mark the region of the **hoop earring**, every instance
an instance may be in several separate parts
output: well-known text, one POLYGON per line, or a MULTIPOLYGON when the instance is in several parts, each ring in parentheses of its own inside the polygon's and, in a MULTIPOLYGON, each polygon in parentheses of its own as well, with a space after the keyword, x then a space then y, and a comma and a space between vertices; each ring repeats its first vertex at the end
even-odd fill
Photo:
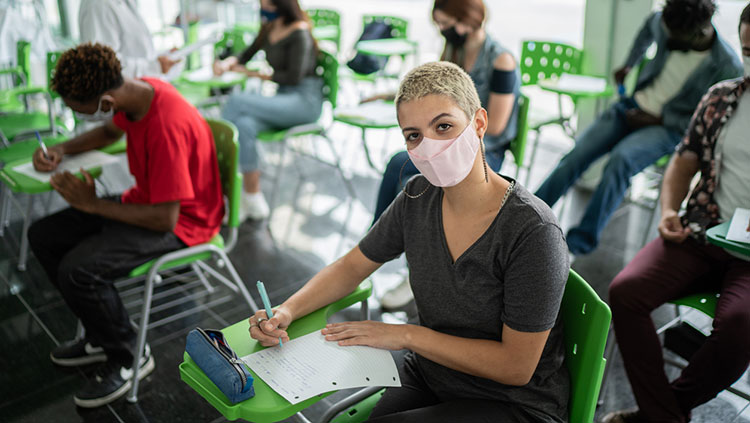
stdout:
POLYGON ((402 184, 402 177, 403 171, 407 162, 406 160, 402 165, 399 174, 399 185, 403 186, 403 192, 407 197, 412 199, 416 199, 420 197, 426 193, 426 191, 433 185, 428 183, 428 186, 420 193, 416 195, 409 194, 406 190, 406 188, 405 184, 402 184))

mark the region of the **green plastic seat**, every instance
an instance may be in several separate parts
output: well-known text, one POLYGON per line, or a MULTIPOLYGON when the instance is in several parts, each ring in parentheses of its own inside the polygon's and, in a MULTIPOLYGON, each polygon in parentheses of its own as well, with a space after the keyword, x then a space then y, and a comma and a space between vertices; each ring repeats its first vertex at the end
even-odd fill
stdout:
MULTIPOLYGON (((606 361, 603 356, 608 334, 611 317, 611 312, 607 304, 603 302, 589 284, 574 271, 570 270, 561 305, 561 312, 564 326, 565 362, 570 375, 570 392, 568 421, 579 423, 593 422, 596 405, 606 361)), ((337 423, 358 423, 366 421, 383 392, 380 391, 349 408, 331 421, 337 423)))
MULTIPOLYGON (((218 410, 226 418, 230 420, 241 419, 258 423, 275 422, 289 417, 307 408, 335 391, 317 396, 297 404, 291 404, 271 388, 251 370, 254 380, 255 397, 232 405, 226 397, 210 380, 194 362, 187 353, 184 353, 183 361, 179 366, 180 378, 218 410)), ((372 283, 368 280, 361 284, 355 291, 342 299, 296 320, 288 329, 289 337, 293 339, 321 329, 327 324, 327 319, 334 313, 358 302, 365 304, 372 291, 372 283)), ((249 321, 245 319, 222 330, 230 346, 242 357, 265 348, 248 336, 249 321)))
POLYGON ((336 46, 336 51, 340 50, 341 27, 340 22, 340 15, 338 11, 330 9, 308 9, 306 12, 312 23, 312 33, 314 38, 319 41, 332 41, 336 46))

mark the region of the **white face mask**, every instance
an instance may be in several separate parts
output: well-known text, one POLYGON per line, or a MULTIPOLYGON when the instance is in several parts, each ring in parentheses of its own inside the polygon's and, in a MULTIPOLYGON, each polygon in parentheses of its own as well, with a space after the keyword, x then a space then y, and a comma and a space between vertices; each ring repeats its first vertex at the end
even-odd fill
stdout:
POLYGON ((472 169, 477 152, 480 147, 480 140, 472 124, 469 124, 457 138, 446 140, 441 140, 424 137, 419 145, 407 152, 412 162, 420 172, 433 186, 446 187, 454 186, 466 178, 472 169))
POLYGON ((750 77, 750 56, 745 56, 743 55, 742 57, 743 61, 744 73, 745 77, 750 77))
POLYGON ((104 113, 101 109, 102 105, 102 99, 100 98, 97 110, 95 113, 91 114, 76 112, 75 111, 75 115, 78 120, 90 122, 97 122, 106 121, 112 119, 114 114, 114 108, 112 108, 108 111, 104 113))

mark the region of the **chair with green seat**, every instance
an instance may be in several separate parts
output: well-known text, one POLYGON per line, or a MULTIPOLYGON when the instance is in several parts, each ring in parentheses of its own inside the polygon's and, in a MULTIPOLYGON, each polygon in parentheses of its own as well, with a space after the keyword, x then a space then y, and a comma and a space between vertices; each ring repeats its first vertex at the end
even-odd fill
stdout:
MULTIPOLYGON (((311 158, 319 162, 330 166, 336 169, 344 184, 351 198, 356 198, 356 194, 349 178, 344 174, 340 157, 327 133, 327 128, 318 122, 284 129, 263 131, 257 134, 258 141, 268 144, 280 144, 281 156, 275 172, 269 205, 272 215, 275 206, 285 155, 288 150, 296 155, 311 158), (325 140, 333 157, 333 161, 326 160, 314 152, 307 152, 290 146, 288 140, 303 136, 317 136, 325 140)), ((323 81, 323 99, 329 103, 334 110, 337 104, 338 84, 338 62, 336 57, 324 50, 319 50, 318 61, 315 72, 323 81)), ((267 220, 271 222, 271 215, 267 220)))
MULTIPOLYGON (((250 371, 254 379, 253 385, 255 392, 254 397, 236 404, 231 404, 226 397, 211 381, 195 363, 188 354, 184 352, 183 361, 179 366, 181 379, 197 392, 220 412, 226 419, 233 420, 241 419, 258 423, 274 422, 291 417, 334 392, 326 393, 296 404, 291 404, 271 388, 251 370, 250 371)), ((287 330, 290 338, 294 339, 325 327, 328 318, 336 312, 359 302, 361 306, 361 317, 365 320, 369 318, 367 301, 372 291, 372 283, 366 279, 354 292, 331 304, 294 321, 287 330)), ((249 321, 245 319, 222 330, 227 341, 240 358, 265 348, 248 336, 249 321)))
MULTIPOLYGON (((569 97, 575 107, 581 99, 594 99, 611 97, 614 91, 610 85, 606 84, 604 89, 596 91, 573 90, 557 86, 557 82, 563 74, 585 76, 582 72, 584 52, 576 47, 566 44, 547 41, 527 40, 522 43, 522 51, 519 65, 521 73, 521 86, 538 86, 542 89, 557 94, 558 116, 530 124, 531 129, 537 133, 532 149, 530 158, 533 166, 536 155, 541 128, 548 125, 559 125, 571 139, 575 135, 575 130, 570 124, 571 116, 565 116, 563 112, 563 97, 569 97)), ((527 175, 526 183, 528 184, 531 173, 530 170, 527 175)))
POLYGON ((312 23, 312 33, 314 38, 319 41, 330 41, 334 43, 336 47, 336 52, 340 51, 341 30, 340 19, 340 15, 338 11, 330 9, 308 9, 306 12, 312 23))
MULTIPOLYGON (((603 302, 587 282, 571 269, 568 278, 561 305, 561 312, 563 323, 565 350, 565 361, 570 377, 570 396, 568 406, 568 422, 588 423, 593 421, 606 361, 603 357, 611 318, 611 312, 607 304, 603 302)), ((368 394, 364 400, 356 394, 337 403, 324 414, 320 422, 357 423, 366 421, 383 392, 377 389, 369 388, 362 394, 368 394)))
POLYGON ((0 94, 0 98, 4 105, 0 114, 0 142, 7 148, 13 142, 23 137, 32 137, 35 131, 48 135, 55 135, 67 131, 64 122, 55 115, 52 99, 47 89, 43 87, 34 87, 29 84, 30 72, 30 59, 31 45, 26 41, 18 41, 17 46, 17 66, 0 72, 16 76, 23 85, 6 91, 0 94), (43 95, 47 104, 47 112, 33 110, 29 108, 28 96, 37 94, 43 95), (19 103, 25 107, 18 109, 19 103), (19 102, 20 97, 24 99, 23 103, 19 102))
MULTIPOLYGON (((127 398, 131 402, 137 402, 139 364, 146 342, 147 329, 163 324, 162 321, 149 323, 151 312, 163 311, 165 305, 152 309, 155 287, 163 283, 161 272, 190 266, 210 293, 213 289, 205 277, 208 274, 242 297, 249 307, 249 312, 254 312, 258 309, 242 280, 239 276, 227 254, 236 245, 239 223, 239 213, 242 177, 238 170, 238 155, 239 150, 237 129, 231 123, 221 120, 207 120, 213 133, 223 194, 228 204, 228 218, 227 225, 229 232, 226 242, 221 234, 217 234, 208 242, 168 253, 137 267, 130 272, 129 279, 123 282, 128 283, 137 278, 146 278, 143 289, 136 350, 134 360, 133 384, 127 398), (223 267, 230 276, 225 276, 209 265, 208 260, 215 258, 217 267, 223 267)), ((169 322, 173 318, 167 317, 163 321, 169 322)), ((181 309, 180 316, 186 312, 181 309)), ((127 295, 124 291, 121 296, 127 295)))

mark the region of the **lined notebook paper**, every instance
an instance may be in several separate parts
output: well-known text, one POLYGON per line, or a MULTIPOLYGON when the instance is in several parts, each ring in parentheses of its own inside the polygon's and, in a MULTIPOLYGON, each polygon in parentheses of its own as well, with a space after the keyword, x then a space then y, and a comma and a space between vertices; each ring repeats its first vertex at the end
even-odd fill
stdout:
POLYGON ((371 386, 401 386, 397 368, 389 351, 363 346, 340 346, 335 342, 326 341, 319 330, 295 339, 279 347, 270 348, 242 357, 243 361, 265 382, 280 395, 291 403, 295 404, 322 393, 342 389, 371 386))
POLYGON ((73 155, 65 155, 55 171, 51 172, 40 172, 34 169, 32 161, 14 167, 13 170, 17 172, 28 176, 42 182, 49 182, 52 174, 68 171, 75 174, 79 172, 80 168, 86 169, 90 169, 112 163, 118 160, 115 156, 99 151, 95 150, 73 155))

